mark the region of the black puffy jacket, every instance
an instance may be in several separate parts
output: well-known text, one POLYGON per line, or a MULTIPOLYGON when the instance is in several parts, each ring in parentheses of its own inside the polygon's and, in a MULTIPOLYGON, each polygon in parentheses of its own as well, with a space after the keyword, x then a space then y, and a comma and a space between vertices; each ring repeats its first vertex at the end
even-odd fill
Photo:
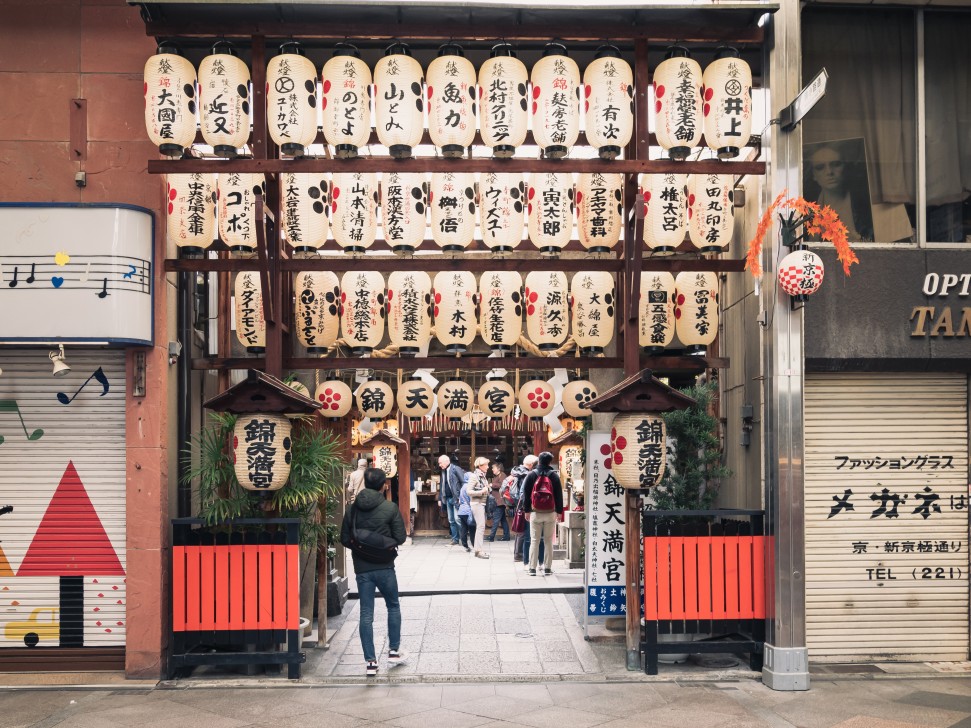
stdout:
MULTIPOLYGON (((398 508, 394 503, 387 501, 381 492, 365 488, 357 496, 354 503, 346 512, 342 523, 341 534, 341 543, 346 547, 350 546, 351 516, 357 511, 356 528, 366 528, 393 539, 400 545, 406 541, 407 536, 406 529, 398 508)), ((352 551, 353 563, 356 574, 374 570, 392 568, 394 562, 382 563, 367 561, 352 551)))

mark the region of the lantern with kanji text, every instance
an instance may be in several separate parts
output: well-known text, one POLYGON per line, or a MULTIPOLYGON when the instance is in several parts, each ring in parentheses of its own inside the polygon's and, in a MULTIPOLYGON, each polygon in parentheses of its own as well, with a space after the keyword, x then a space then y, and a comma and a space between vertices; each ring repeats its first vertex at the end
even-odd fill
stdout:
POLYGON ((340 300, 341 335, 355 357, 368 354, 379 345, 384 335, 385 309, 385 284, 382 275, 376 271, 348 271, 342 276, 340 300))
POLYGON ((329 183, 321 174, 284 172, 281 176, 280 194, 282 199, 282 228, 285 239, 293 248, 298 257, 313 257, 320 248, 326 243, 328 235, 328 205, 329 183))
POLYGON ((303 156, 306 147, 315 141, 317 134, 317 73, 314 64, 303 55, 303 51, 299 43, 291 41, 280 45, 280 54, 269 60, 266 76, 267 126, 271 138, 285 155, 296 157, 303 156))
POLYGON ((824 267, 822 259, 814 252, 802 248, 788 253, 779 263, 777 277, 783 290, 798 302, 802 302, 818 290, 821 285, 824 275, 824 267))
POLYGON ((432 413, 435 402, 435 393, 432 387, 419 377, 412 377, 401 384, 398 388, 396 395, 397 406, 401 414, 415 421, 432 413))
POLYGON ((420 63, 412 57, 410 48, 404 43, 396 42, 387 47, 384 57, 377 62, 374 71, 375 103, 375 126, 379 142, 388 148, 391 156, 398 159, 411 157, 413 148, 420 143, 424 130, 423 110, 424 106, 422 89, 423 73, 420 63))
POLYGON ((387 295, 388 331, 391 344, 398 347, 400 356, 413 357, 418 355, 420 351, 427 349, 431 334, 431 280, 428 274, 422 271, 394 271, 389 276, 387 284, 387 295))
POLYGON ((574 184, 572 174, 568 172, 532 174, 527 193, 528 233, 531 241, 543 255, 557 256, 572 238, 574 221, 574 184))
POLYGON ((216 228, 216 203, 217 175, 209 173, 191 173, 166 175, 166 236, 167 242, 174 245, 187 254, 198 255, 211 246, 215 238, 216 228))
POLYGON ((429 135, 433 144, 441 149, 442 155, 447 158, 463 157, 466 148, 473 143, 476 130, 476 76, 474 67, 464 55, 463 49, 456 43, 446 43, 439 48, 437 57, 430 63, 427 70, 428 118, 429 135))
POLYGON ((473 341, 477 330, 476 301, 476 283, 474 275, 468 271, 439 271, 434 278, 434 287, 433 306, 436 337, 449 353, 464 353, 473 341))
POLYGON ((717 334, 719 318, 718 297, 718 277, 714 272, 681 271, 675 280, 676 294, 675 304, 676 332, 679 340, 685 347, 688 354, 705 355, 707 346, 713 342, 717 334))
POLYGON ((437 395, 437 402, 440 413, 453 421, 459 420, 473 412, 475 394, 470 385, 463 381, 454 378, 447 381, 440 386, 437 395))
POLYGON ((645 271, 641 273, 640 287, 638 327, 639 344, 646 355, 660 355, 673 340, 675 331, 675 279, 671 273, 645 271))
POLYGON ((493 252, 509 252, 516 248, 522 240, 524 231, 526 188, 522 174, 489 172, 483 174, 480 181, 479 224, 481 237, 486 246, 493 252))
POLYGON ((595 60, 586 67, 583 75, 585 124, 587 143, 596 148, 601 159, 615 159, 629 142, 633 132, 633 73, 631 67, 621 56, 620 50, 612 45, 606 44, 597 49, 595 60))
POLYGON ((362 416, 371 420, 382 419, 388 416, 392 410, 394 403, 394 395, 390 385, 380 380, 370 380, 360 385, 355 394, 355 401, 358 409, 362 416))
POLYGON ((373 467, 382 470, 387 478, 392 478, 396 476, 398 471, 397 460, 397 447, 391 444, 382 442, 374 443, 374 437, 369 442, 372 446, 372 459, 373 467))
POLYGON ((234 286, 234 310, 235 330, 238 341, 245 347, 248 353, 261 354, 265 352, 266 325, 264 317, 262 287, 259 273, 254 271, 244 271, 236 275, 234 286))
POLYGON ((692 148, 700 144, 704 125, 704 118, 702 114, 702 70, 698 62, 692 59, 687 49, 681 46, 672 46, 666 51, 665 58, 657 67, 653 76, 655 103, 655 131, 658 143, 675 160, 683 160, 687 158, 692 148))
POLYGON ((213 53, 202 60, 199 67, 198 79, 200 88, 201 132, 206 143, 212 145, 215 156, 235 159, 238 148, 245 145, 249 137, 250 125, 250 72, 245 62, 236 55, 233 47, 229 42, 221 41, 213 45, 213 53))
POLYGON ((324 65, 321 73, 322 89, 321 103, 324 135, 326 142, 334 146, 336 158, 350 159, 358 157, 358 148, 367 144, 371 133, 370 101, 371 97, 371 70, 360 57, 358 49, 350 43, 338 43, 332 57, 324 65))
POLYGON ((572 281, 570 295, 574 339, 582 355, 593 355, 602 354, 613 338, 615 329, 616 293, 612 273, 605 271, 583 271, 575 274, 572 281))
POLYGON ((623 226, 623 174, 580 173, 576 189, 576 202, 578 217, 578 229, 580 242, 590 253, 605 253, 614 248, 619 240, 623 226))
POLYGON ((560 43, 551 42, 546 45, 543 56, 533 67, 531 73, 532 97, 532 126, 534 141, 543 151, 544 156, 555 159, 565 157, 577 140, 579 132, 579 101, 581 81, 579 69, 575 61, 568 57, 566 47, 560 43))
POLYGON ((610 436, 610 447, 611 471, 619 484, 625 488, 632 489, 650 488, 658 485, 663 475, 666 462, 666 430, 664 421, 660 415, 646 413, 621 413, 616 416, 612 424, 610 436))
POLYGON ((256 220, 256 199, 264 196, 265 182, 263 173, 237 173, 231 172, 218 175, 217 192, 217 207, 219 236, 232 252, 246 254, 255 252, 258 240, 256 226, 262 224, 262 220, 256 220))
POLYGON ((195 139, 196 129, 197 79, 195 69, 191 62, 179 54, 178 49, 169 44, 159 44, 156 55, 150 56, 144 67, 145 123, 148 135, 153 144, 157 145, 161 154, 172 157, 181 157, 185 148, 190 147, 195 139))
POLYGON ((479 282, 480 331, 483 341, 495 352, 506 352, 511 350, 519 340, 522 332, 522 277, 517 271, 487 271, 482 273, 479 282))
POLYGON ((674 253, 684 241, 687 231, 687 175, 670 173, 640 175, 640 189, 644 207, 644 242, 653 255, 666 256, 674 253))
POLYGON ((730 47, 721 47, 716 50, 715 60, 705 68, 703 76, 703 95, 704 133, 706 144, 710 149, 715 150, 719 159, 730 159, 738 156, 741 148, 747 145, 751 134, 752 112, 752 74, 748 63, 741 59, 737 50, 730 47))
POLYGON ((702 253, 720 253, 728 250, 734 233, 734 180, 732 174, 699 174, 688 176, 688 224, 691 243, 702 253))
POLYGON ((493 156, 497 158, 512 158, 517 148, 525 141, 528 123, 528 72, 524 64, 517 58, 512 46, 507 43, 499 43, 492 48, 489 58, 480 66, 478 78, 479 87, 481 136, 484 144, 493 150, 493 156))
POLYGON ((382 222, 385 240, 395 253, 412 253, 424 241, 426 230, 426 184, 424 174, 392 172, 385 174, 383 178, 381 200, 382 222))
POLYGON ((429 205, 431 209, 431 228, 433 240, 445 251, 452 252, 462 251, 472 243, 475 231, 476 215, 475 175, 471 173, 457 172, 436 172, 432 174, 429 198, 429 205))
POLYGON ((377 182, 375 174, 356 172, 334 172, 331 196, 333 238, 347 253, 362 253, 373 244, 376 236, 377 222, 377 182))
POLYGON ((339 310, 340 290, 337 275, 330 271, 303 271, 296 274, 294 280, 294 324, 299 342, 312 354, 324 353, 335 344, 340 331, 339 320, 339 310))
POLYGON ((570 325, 568 284, 565 273, 558 271, 531 271, 525 280, 524 300, 528 338, 542 351, 553 351, 560 347, 565 341, 569 333, 570 325))
POLYGON ((492 378, 483 383, 479 389, 477 399, 479 408, 486 416, 494 418, 502 418, 511 415, 515 408, 516 400, 515 391, 511 384, 500 378, 492 378))

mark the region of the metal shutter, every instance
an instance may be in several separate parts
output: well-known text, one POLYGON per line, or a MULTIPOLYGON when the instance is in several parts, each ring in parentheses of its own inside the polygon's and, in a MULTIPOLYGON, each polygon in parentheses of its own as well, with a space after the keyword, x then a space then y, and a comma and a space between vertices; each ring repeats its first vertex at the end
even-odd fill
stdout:
POLYGON ((965 660, 969 648, 968 531, 968 390, 965 374, 807 374, 805 396, 807 644, 812 658, 834 661, 877 660, 965 660))
POLYGON ((55 379, 47 349, 0 349, 0 436, 0 506, 11 505, 14 509, 0 518, 0 669, 83 669, 119 666, 125 640, 126 611, 125 566, 126 527, 125 516, 126 453, 125 424, 125 363, 123 350, 67 348, 66 357, 72 371, 55 379), (99 367, 108 380, 108 394, 94 377, 79 389, 99 367), (58 401, 57 393, 75 397, 67 406, 58 401), (24 646, 33 640, 31 634, 37 635, 37 647, 24 646))

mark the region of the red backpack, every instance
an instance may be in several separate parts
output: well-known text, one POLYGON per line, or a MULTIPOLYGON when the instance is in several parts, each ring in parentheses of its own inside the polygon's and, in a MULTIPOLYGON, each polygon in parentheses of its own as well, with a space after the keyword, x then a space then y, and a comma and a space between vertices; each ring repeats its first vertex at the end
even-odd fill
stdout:
POLYGON ((544 474, 540 474, 534 484, 531 495, 531 509, 534 511, 549 512, 555 510, 555 502, 552 482, 548 475, 544 474))

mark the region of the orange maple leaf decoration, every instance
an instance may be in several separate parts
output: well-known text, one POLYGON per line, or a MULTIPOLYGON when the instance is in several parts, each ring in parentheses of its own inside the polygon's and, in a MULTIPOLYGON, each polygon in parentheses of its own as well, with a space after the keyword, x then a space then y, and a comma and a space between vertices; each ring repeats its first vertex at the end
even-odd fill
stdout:
POLYGON ((757 278, 761 277, 762 271, 759 261, 763 240, 772 223, 772 214, 779 209, 792 209, 788 219, 782 218, 783 224, 795 227, 802 224, 806 235, 818 235, 822 240, 831 241, 837 252, 838 261, 842 262, 844 275, 849 276, 851 265, 860 261, 852 249, 847 237, 847 230, 835 211, 828 205, 822 206, 799 197, 786 198, 787 191, 783 191, 771 204, 760 219, 754 237, 748 242, 745 267, 757 278))

